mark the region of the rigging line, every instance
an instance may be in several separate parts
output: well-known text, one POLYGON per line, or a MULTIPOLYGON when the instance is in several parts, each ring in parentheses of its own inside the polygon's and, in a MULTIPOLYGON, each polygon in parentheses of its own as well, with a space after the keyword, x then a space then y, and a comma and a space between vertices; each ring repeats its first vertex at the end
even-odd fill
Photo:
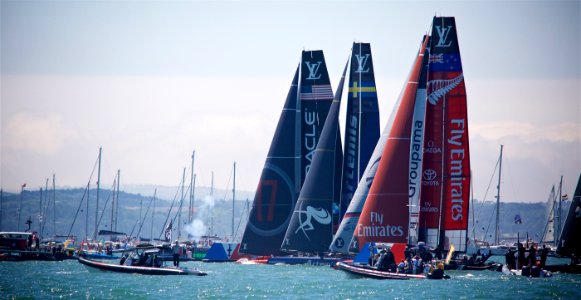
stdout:
MULTIPOLYGON (((76 213, 68 233, 69 237, 71 233, 72 232, 72 228, 75 222, 77 217, 86 194, 87 194, 89 188, 90 188, 88 184, 83 195, 80 202, 79 207, 76 213)), ((91 180, 92 179, 96 168, 99 161, 99 157, 98 156, 95 162, 90 176, 88 181, 89 185, 91 180)), ((87 219, 88 217, 88 211, 87 213, 87 219)), ((86 200, 89 201, 89 199, 86 200)))
MULTIPOLYGON (((182 211, 183 207, 183 201, 180 201, 180 207, 179 205, 178 210, 174 216, 172 220, 172 222, 174 222, 175 224, 176 219, 178 216, 183 210, 182 211)), ((187 190, 184 191, 184 195, 185 194, 189 193, 190 189, 190 187, 188 187, 187 190)))
MULTIPOLYGON (((487 189, 486 189, 484 197, 481 202, 480 205, 478 212, 477 219, 479 219, 481 214, 483 210, 484 202, 485 204, 486 198, 488 193, 495 175, 500 162, 500 156, 497 160, 495 167, 490 178, 490 180, 487 189)), ((474 208, 476 208, 475 206, 474 208)))
POLYGON ((183 178, 184 180, 183 176, 181 180, 180 178, 180 184, 179 184, 173 199, 169 210, 167 214, 166 220, 164 222, 159 238, 161 238, 163 234, 164 236, 166 226, 174 206, 176 198, 182 184, 183 184, 183 178))
POLYGON ((231 172, 226 186, 226 190, 224 194, 223 200, 226 201, 226 198, 230 191, 228 189, 230 182, 232 178, 233 172, 231 172))
MULTIPOLYGON (((495 174, 498 167, 499 167, 501 157, 499 156, 491 177, 489 184, 485 193, 484 199, 480 205, 480 209, 479 211, 481 212, 485 202, 488 192, 495 174)), ((492 217, 497 213, 496 211, 496 207, 495 205, 492 214, 490 215, 490 219, 484 235, 483 240, 486 240, 488 232, 492 223, 492 217)))
POLYGON ((485 232, 483 240, 486 241, 487 239, 488 232, 491 224, 492 224, 492 218, 495 214, 496 210, 496 205, 494 205, 493 211, 488 222, 488 225, 485 232))
MULTIPOLYGON (((97 230, 102 220, 103 216, 105 213, 107 205, 110 199, 114 192, 115 187, 116 185, 117 175, 115 175, 115 176, 112 187, 109 193, 105 203, 101 214, 99 220, 97 224, 97 230)), ((109 229, 112 231, 112 228, 109 229)))
POLYGON ((245 213, 248 213, 249 215, 249 204, 248 199, 247 197, 247 201, 244 208, 243 212, 241 213, 238 225, 233 238, 233 241, 236 241, 236 237, 238 236, 238 232, 242 221, 244 219, 245 213))
POLYGON ((472 234, 474 238, 474 245, 477 246, 476 243, 476 229, 475 224, 474 199, 474 195, 473 182, 474 182, 473 178, 472 171, 470 171, 470 178, 473 180, 470 180, 470 185, 471 197, 470 201, 473 208, 471 211, 472 213, 472 234))
MULTIPOLYGON (((70 236, 72 231, 72 229, 75 223, 84 199, 86 194, 87 194, 88 186, 84 189, 84 193, 79 204, 79 206, 76 212, 75 216, 67 234, 67 236, 70 236)), ((88 199, 87 200, 88 202, 88 199)))
MULTIPOLYGON (((140 239, 140 235, 142 227, 145 222, 141 221, 143 220, 147 219, 146 218, 152 203, 155 198, 155 193, 154 195, 151 199, 149 203, 145 213, 142 220, 139 221, 140 224, 138 232, 136 236, 136 237, 140 239)), ((154 238, 152 237, 151 237, 152 239, 154 238)))
MULTIPOLYGON (((510 178, 514 178, 513 176, 509 176, 512 174, 512 166, 510 161, 504 163, 509 175, 505 176, 506 177, 510 178)), ((512 187, 513 200, 517 202, 520 202, 518 198, 516 196, 515 191, 514 182, 515 181, 511 180, 509 182, 511 189, 512 187)))

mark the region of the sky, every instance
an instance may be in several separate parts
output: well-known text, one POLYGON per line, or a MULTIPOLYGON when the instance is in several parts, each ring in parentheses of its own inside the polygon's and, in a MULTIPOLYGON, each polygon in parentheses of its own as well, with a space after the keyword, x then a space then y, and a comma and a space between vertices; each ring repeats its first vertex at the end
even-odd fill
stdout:
POLYGON ((535 202, 547 200, 551 188, 563 175, 563 192, 573 194, 581 169, 581 15, 580 1, 52 1, 1 1, 0 96, 0 186, 7 191, 18 191, 25 182, 30 190, 39 189, 55 173, 57 186, 76 187, 86 186, 102 146, 101 185, 109 189, 119 168, 121 172, 121 187, 134 184, 179 185, 184 167, 189 170, 194 149, 197 186, 210 186, 213 171, 216 188, 232 189, 232 163, 236 161, 236 189, 255 191, 269 146, 302 50, 323 50, 334 89, 354 41, 371 43, 380 108, 381 128, 385 125, 411 67, 423 34, 428 31, 433 16, 455 16, 467 91, 473 193, 476 199, 493 200, 497 180, 492 178, 501 143, 504 147, 500 199, 512 202, 535 202))

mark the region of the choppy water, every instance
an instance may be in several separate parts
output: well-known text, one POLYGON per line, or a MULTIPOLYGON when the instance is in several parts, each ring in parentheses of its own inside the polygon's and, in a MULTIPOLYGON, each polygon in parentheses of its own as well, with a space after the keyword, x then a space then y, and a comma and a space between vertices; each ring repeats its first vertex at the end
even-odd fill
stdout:
POLYGON ((527 278, 504 275, 498 272, 484 271, 449 271, 450 280, 420 280, 396 281, 352 278, 343 272, 320 266, 256 265, 239 265, 232 263, 220 263, 182 262, 183 266, 194 267, 209 272, 208 276, 152 276, 96 272, 89 272, 87 268, 74 260, 59 262, 0 262, 0 299, 21 298, 49 299, 54 298, 75 299, 158 299, 162 297, 216 299, 259 299, 426 299, 549 299, 581 299, 581 275, 559 274, 551 278, 527 278))

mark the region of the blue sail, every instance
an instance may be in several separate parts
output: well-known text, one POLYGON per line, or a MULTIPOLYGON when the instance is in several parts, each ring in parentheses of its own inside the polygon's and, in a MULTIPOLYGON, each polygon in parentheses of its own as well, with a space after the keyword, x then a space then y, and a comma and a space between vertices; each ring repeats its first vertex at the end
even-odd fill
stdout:
POLYGON ((349 205, 351 200, 362 177, 380 136, 378 101, 370 43, 354 43, 352 48, 348 86, 347 109, 344 140, 343 174, 339 220, 334 224, 338 226, 349 205))
POLYGON ((340 133, 338 120, 341 97, 347 65, 346 65, 340 82, 322 131, 321 136, 316 148, 309 172, 308 172, 291 220, 281 247, 284 250, 293 250, 305 252, 326 252, 331 242, 332 234, 332 217, 333 205, 339 197, 341 172, 340 167, 342 160, 342 152, 340 140, 340 133))
POLYGON ((257 255, 263 255, 278 254, 281 242, 284 237, 298 194, 297 185, 301 185, 295 173, 300 164, 300 160, 296 155, 296 150, 299 146, 296 142, 296 137, 300 132, 297 116, 300 112, 298 105, 298 88, 299 68, 297 68, 269 150, 255 195, 249 218, 241 243, 240 252, 257 255))
POLYGON ((240 252, 255 255, 276 255, 281 254, 280 247, 290 222, 295 205, 305 177, 310 168, 318 141, 333 98, 332 91, 323 52, 319 51, 302 51, 300 66, 296 72, 276 129, 256 192, 249 218, 241 243, 240 252))

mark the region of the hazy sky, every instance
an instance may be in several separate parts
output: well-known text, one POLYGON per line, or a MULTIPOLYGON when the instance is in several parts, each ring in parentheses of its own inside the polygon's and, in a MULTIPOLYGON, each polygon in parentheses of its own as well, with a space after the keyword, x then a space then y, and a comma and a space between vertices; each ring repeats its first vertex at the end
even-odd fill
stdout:
MULTIPOLYGON (((254 191, 302 49, 323 49, 334 88, 354 41, 369 42, 372 48, 383 128, 409 71, 423 34, 427 32, 434 15, 455 16, 468 96, 470 145, 474 196, 483 199, 499 154, 499 145, 504 144, 502 199, 508 201, 546 201, 551 186, 564 174, 564 191, 572 194, 581 169, 581 46, 580 1, 420 1, 271 1, 267 2, 227 1, 9 1, 1 0, 1 163, 0 184, 5 190, 18 191, 24 182, 28 189, 39 189, 54 172, 59 186, 82 186, 86 184, 98 154, 99 147, 103 146, 102 187, 111 187, 117 169, 121 169, 121 184, 178 185, 184 167, 189 167, 191 152, 195 150, 198 185, 209 186, 214 171, 216 188, 227 189, 233 162, 237 162, 237 189, 254 191)), ((486 199, 492 200, 493 185, 486 199)))

